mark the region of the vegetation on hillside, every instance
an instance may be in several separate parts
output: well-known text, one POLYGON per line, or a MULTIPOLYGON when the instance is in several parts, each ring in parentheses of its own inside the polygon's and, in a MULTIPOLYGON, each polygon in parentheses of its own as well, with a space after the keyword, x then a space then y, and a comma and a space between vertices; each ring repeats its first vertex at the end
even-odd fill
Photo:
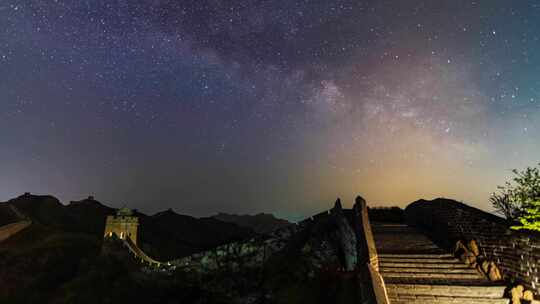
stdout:
POLYGON ((524 214, 518 218, 520 224, 511 227, 512 229, 519 230, 525 229, 526 230, 540 231, 540 201, 537 200, 530 203, 528 208, 526 208, 524 214))

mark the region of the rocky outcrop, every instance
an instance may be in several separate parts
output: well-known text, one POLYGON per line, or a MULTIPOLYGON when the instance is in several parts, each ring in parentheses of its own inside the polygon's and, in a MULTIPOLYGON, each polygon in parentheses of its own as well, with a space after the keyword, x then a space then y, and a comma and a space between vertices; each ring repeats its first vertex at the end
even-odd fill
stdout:
POLYGON ((244 242, 229 243, 212 249, 183 258, 171 261, 171 264, 181 268, 202 272, 214 271, 227 266, 234 271, 239 264, 245 267, 262 267, 265 261, 278 254, 288 247, 294 246, 300 248, 312 263, 315 268, 333 268, 337 270, 352 271, 356 269, 358 260, 357 243, 357 236, 349 219, 342 208, 340 200, 338 198, 333 209, 319 214, 297 224, 292 224, 276 230, 266 235, 260 235, 244 242), (301 240, 302 244, 292 244, 296 237, 303 232, 308 234, 301 240))
POLYGON ((206 273, 219 270, 226 268, 234 272, 240 270, 240 266, 243 268, 253 268, 262 267, 263 264, 269 257, 285 248, 289 240, 300 230, 306 227, 302 225, 291 225, 275 231, 268 236, 259 236, 244 242, 235 242, 216 247, 216 248, 199 253, 183 258, 170 261, 172 265, 185 270, 206 273))
POLYGON ((510 290, 511 302, 511 304, 540 304, 540 301, 534 299, 534 295, 533 291, 529 290, 526 290, 523 285, 517 285, 510 290))
POLYGON ((341 249, 343 253, 344 265, 344 270, 349 271, 353 271, 357 266, 357 242, 356 235, 353 229, 344 215, 341 204, 340 199, 337 199, 334 207, 331 211, 332 216, 337 226, 336 234, 335 236, 339 243, 341 249))
POLYGON ((458 257, 463 262, 471 267, 476 269, 487 277, 492 281, 501 281, 502 277, 501 272, 494 261, 490 260, 486 257, 481 254, 477 243, 474 239, 467 242, 459 240, 456 244, 454 251, 454 255, 458 257))

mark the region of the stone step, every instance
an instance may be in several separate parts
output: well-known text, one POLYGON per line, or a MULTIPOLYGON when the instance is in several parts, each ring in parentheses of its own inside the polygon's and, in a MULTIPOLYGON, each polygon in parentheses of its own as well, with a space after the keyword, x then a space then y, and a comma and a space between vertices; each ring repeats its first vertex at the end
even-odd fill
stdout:
POLYGON ((408 226, 397 226, 379 225, 372 225, 372 230, 387 231, 402 230, 406 230, 413 231, 417 233, 419 233, 418 230, 412 227, 408 226))
POLYGON ((508 304, 510 300, 502 298, 497 299, 489 298, 465 297, 454 297, 432 296, 421 296, 423 295, 415 296, 403 296, 399 295, 398 297, 389 297, 390 304, 508 304))
POLYGON ((388 233, 399 232, 403 232, 411 234, 419 234, 419 233, 416 229, 408 227, 372 227, 373 234, 374 233, 388 233))
POLYGON ((433 285, 411 284, 386 284, 387 290, 390 297, 397 297, 400 295, 429 295, 434 296, 457 297, 471 297, 494 298, 501 298, 504 296, 505 286, 467 286, 445 285, 433 285))
POLYGON ((450 280, 454 279, 459 280, 482 279, 485 278, 479 273, 428 273, 412 272, 408 273, 400 272, 392 272, 382 270, 381 275, 385 278, 401 278, 414 279, 418 278, 423 279, 427 278, 432 279, 446 279, 450 280))
POLYGON ((375 226, 400 226, 411 227, 405 223, 393 222, 378 221, 374 221, 370 223, 372 224, 370 225, 375 226))
POLYGON ((450 259, 454 259, 455 257, 451 254, 450 253, 432 254, 426 253, 428 254, 398 254, 386 253, 377 254, 379 258, 408 258, 429 259, 439 259, 443 258, 450 259))
POLYGON ((423 259, 417 258, 379 258, 379 262, 383 263, 386 262, 391 262, 414 263, 457 263, 455 264, 462 263, 462 262, 455 258, 448 259, 438 258, 421 258, 423 259))
POLYGON ((439 274, 440 273, 457 274, 461 273, 462 274, 475 274, 479 275, 479 272, 477 270, 469 268, 460 268, 456 269, 442 268, 414 268, 392 267, 388 267, 385 265, 381 265, 383 266, 379 268, 381 273, 391 272, 400 273, 435 273, 439 274))
POLYGON ((403 277, 385 277, 384 280, 386 284, 404 284, 427 285, 442 285, 465 286, 499 286, 499 284, 490 281, 486 279, 481 279, 477 277, 471 278, 460 279, 432 278, 410 278, 405 276, 403 277))
POLYGON ((391 267, 414 268, 434 268, 455 269, 471 269, 466 264, 462 263, 418 263, 398 262, 379 262, 380 267, 391 267))
POLYGON ((409 229, 413 229, 415 228, 404 224, 389 225, 387 224, 372 224, 372 228, 386 228, 390 229, 391 228, 402 228, 409 229))
POLYGON ((382 229, 376 228, 372 230, 373 235, 375 236, 383 236, 392 237, 398 235, 405 235, 409 238, 414 239, 424 239, 428 238, 426 236, 421 234, 417 231, 413 229, 382 229))
POLYGON ((376 245, 379 255, 380 272, 384 279, 390 300, 390 304, 477 304, 509 304, 509 299, 503 299, 505 287, 489 281, 475 269, 470 268, 452 255, 439 248, 431 239, 414 228, 401 224, 393 224, 377 223, 372 226, 376 245))
POLYGON ((413 229, 375 229, 371 231, 373 232, 374 236, 393 237, 406 236, 409 238, 414 239, 430 239, 426 235, 422 234, 417 231, 413 229))

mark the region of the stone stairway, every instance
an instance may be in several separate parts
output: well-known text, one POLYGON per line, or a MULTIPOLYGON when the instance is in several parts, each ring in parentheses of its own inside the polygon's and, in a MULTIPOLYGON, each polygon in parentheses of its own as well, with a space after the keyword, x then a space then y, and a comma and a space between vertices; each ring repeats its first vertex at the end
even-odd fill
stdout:
POLYGON ((507 304, 510 300, 503 298, 505 286, 491 282, 483 275, 476 270, 467 266, 450 254, 445 252, 435 244, 426 236, 413 228, 403 224, 373 223, 372 228, 379 259, 379 270, 385 282, 391 304, 418 303, 432 304, 439 303, 456 303, 467 304, 480 303, 507 304))

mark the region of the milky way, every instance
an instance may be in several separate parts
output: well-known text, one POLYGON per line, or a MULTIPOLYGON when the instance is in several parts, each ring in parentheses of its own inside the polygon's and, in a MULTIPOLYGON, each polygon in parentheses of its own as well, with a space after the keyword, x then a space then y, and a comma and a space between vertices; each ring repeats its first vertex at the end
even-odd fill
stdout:
POLYGON ((0 0, 0 201, 27 191, 54 194, 66 202, 91 195, 113 206, 125 205, 151 212, 170 207, 185 214, 206 215, 221 211, 247 213, 266 211, 293 219, 325 209, 339 195, 347 206, 356 194, 362 194, 373 205, 403 205, 418 198, 451 197, 489 210, 488 195, 512 175, 510 170, 540 163, 540 5, 533 1, 194 1, 22 1, 0 0))

